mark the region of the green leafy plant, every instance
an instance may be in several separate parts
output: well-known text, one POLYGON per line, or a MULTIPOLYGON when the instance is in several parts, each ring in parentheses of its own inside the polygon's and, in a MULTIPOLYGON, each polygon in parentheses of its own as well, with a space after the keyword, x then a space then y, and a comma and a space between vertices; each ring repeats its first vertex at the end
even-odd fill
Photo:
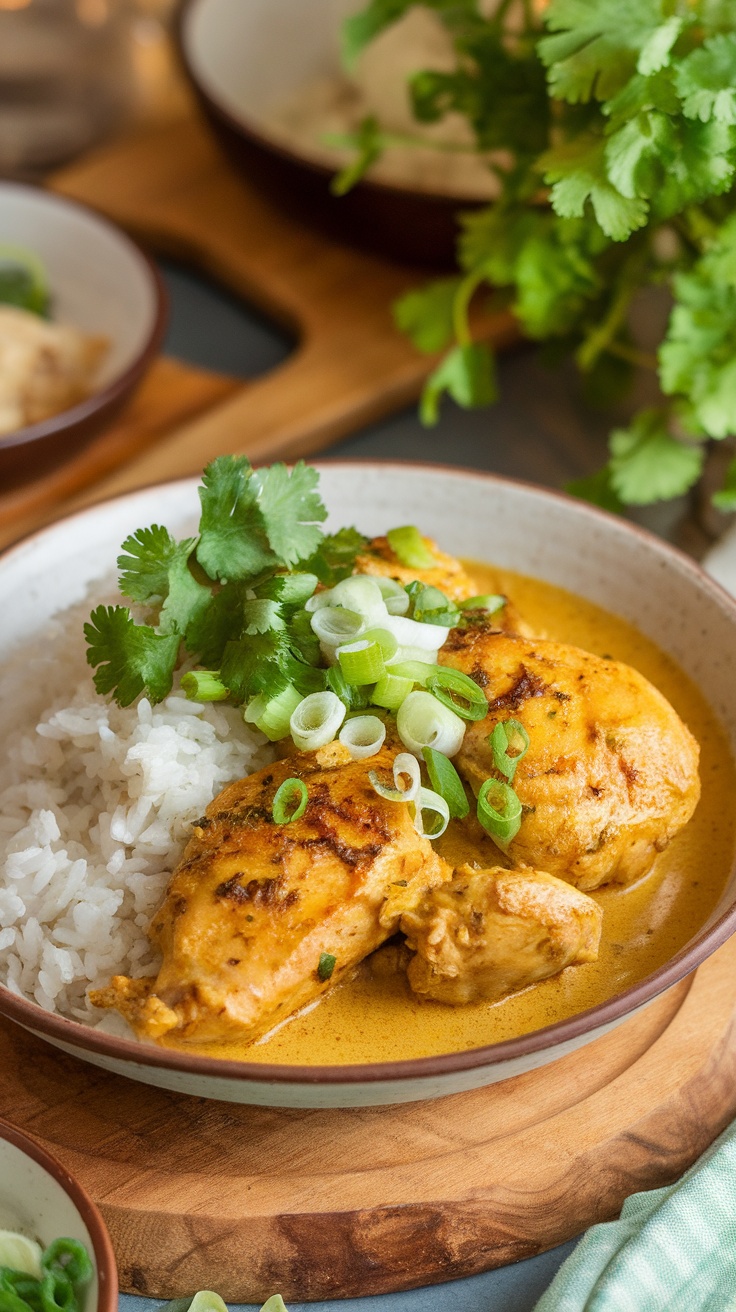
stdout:
MULTIPOLYGON (((552 0, 542 9, 528 0, 502 0, 490 18, 480 12, 479 0, 425 0, 452 37, 458 65, 451 71, 422 70, 409 81, 413 112, 419 123, 435 123, 451 112, 463 113, 473 128, 476 145, 499 180, 498 200, 460 218, 459 274, 410 293, 394 306, 397 324, 423 352, 447 351, 426 383, 421 410, 425 422, 434 423, 445 393, 464 406, 486 405, 497 395, 491 350, 473 339, 469 318, 471 299, 484 287, 512 310, 527 337, 553 343, 588 376, 588 394, 608 395, 627 384, 637 364, 657 369, 663 401, 611 434, 609 463, 599 473, 572 486, 573 491, 612 508, 667 499, 686 492, 700 477, 707 442, 736 432, 736 0, 552 0), (648 285, 669 288, 674 303, 656 356, 648 357, 630 337, 629 312, 635 294, 648 285)), ((411 9, 415 0, 374 0, 342 29, 346 62, 354 61, 367 43, 411 9)), ((338 181, 338 191, 354 183, 387 144, 373 119, 354 142, 359 153, 338 181)), ((736 459, 714 500, 721 510, 736 510, 736 459)))

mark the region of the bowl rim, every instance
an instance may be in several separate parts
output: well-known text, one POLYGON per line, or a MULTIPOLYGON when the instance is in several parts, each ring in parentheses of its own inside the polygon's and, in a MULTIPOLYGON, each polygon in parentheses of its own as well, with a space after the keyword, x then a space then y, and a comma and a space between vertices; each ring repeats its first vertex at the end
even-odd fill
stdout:
MULTIPOLYGON (((607 1001, 519 1037, 456 1052, 392 1061, 321 1066, 306 1066, 238 1061, 159 1047, 136 1040, 111 1035, 45 1010, 26 998, 18 997, 0 983, 0 1014, 56 1042, 128 1063, 243 1084, 268 1084, 284 1086, 350 1086, 427 1080, 480 1068, 495 1067, 556 1047, 562 1057, 568 1044, 625 1019, 690 974, 736 931, 736 893, 732 902, 708 928, 702 927, 691 940, 661 967, 607 1001)), ((650 531, 561 491, 486 471, 434 462, 360 459, 311 461, 320 472, 324 469, 423 470, 445 477, 494 483, 501 491, 506 487, 522 490, 554 505, 569 505, 593 524, 609 524, 641 540, 650 549, 671 560, 730 614, 736 629, 736 599, 687 554, 650 531)), ((97 502, 33 531, 0 552, 0 568, 19 551, 55 528, 156 490, 197 486, 199 474, 155 483, 97 502)))
POLYGON ((154 310, 151 326, 143 345, 129 365, 106 384, 75 404, 45 419, 0 436, 0 456, 5 451, 51 437, 82 424, 126 395, 157 356, 162 345, 168 323, 168 299, 163 279, 154 261, 123 229, 88 204, 59 193, 20 182, 0 179, 0 199, 5 188, 25 192, 37 200, 80 213, 104 228, 138 262, 149 281, 153 294, 154 310))
POLYGON ((56 1157, 52 1155, 37 1140, 4 1119, 0 1119, 0 1140, 7 1141, 45 1170, 64 1190, 83 1219, 91 1238, 94 1251, 98 1290, 98 1312, 117 1312, 118 1300, 118 1280, 116 1260, 111 1240, 99 1209, 76 1178, 56 1157))
MULTIPOLYGON (((214 89, 205 85, 195 69, 187 39, 189 17, 197 7, 208 0, 181 0, 174 16, 173 31, 176 50, 187 77, 209 112, 220 119, 231 131, 245 138, 266 152, 295 167, 305 169, 329 183, 337 169, 290 148, 259 129, 257 120, 239 116, 219 99, 214 89)), ((489 203, 481 197, 463 192, 442 192, 403 186, 372 177, 362 177, 351 191, 370 190, 397 198, 408 198, 447 208, 467 207, 472 208, 489 203)), ((338 200, 328 192, 325 199, 338 200)))

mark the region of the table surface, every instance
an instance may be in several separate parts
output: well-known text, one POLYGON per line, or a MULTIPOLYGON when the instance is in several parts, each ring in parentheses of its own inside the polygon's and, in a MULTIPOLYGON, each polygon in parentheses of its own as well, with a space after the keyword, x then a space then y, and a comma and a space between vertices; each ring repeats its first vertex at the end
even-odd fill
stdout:
MULTIPOLYGON (((501 399, 492 409, 465 412, 446 402, 438 425, 430 430, 421 426, 413 407, 342 440, 319 458, 384 458, 444 463, 485 470, 558 488, 571 479, 592 472, 604 462, 611 419, 585 404, 573 372, 568 368, 547 369, 534 347, 522 347, 501 357, 498 370, 501 399)), ((184 269, 168 263, 161 266, 171 299, 171 320, 165 351, 188 362, 249 379, 277 366, 288 354, 292 345, 282 332, 229 294, 184 269)), ((290 1312, 303 1308, 318 1312, 440 1312, 449 1307, 454 1312, 530 1312, 575 1242, 571 1242, 525 1261, 458 1282, 391 1295, 315 1304, 290 1304, 290 1312)), ((636 519, 668 537, 676 536, 682 505, 649 508, 636 519)), ((121 1312, 150 1312, 152 1301, 125 1295, 121 1299, 121 1312)))

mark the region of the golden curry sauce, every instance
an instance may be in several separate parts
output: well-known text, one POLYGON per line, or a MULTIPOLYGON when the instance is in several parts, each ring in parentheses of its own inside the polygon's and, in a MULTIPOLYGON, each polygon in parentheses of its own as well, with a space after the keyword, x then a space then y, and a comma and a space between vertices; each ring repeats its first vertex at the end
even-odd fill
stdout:
MULTIPOLYGON (((403 973, 390 967, 396 954, 382 948, 349 979, 254 1043, 206 1045, 195 1050, 207 1055, 265 1063, 318 1065, 399 1060, 458 1051, 516 1037, 598 1005, 650 974, 679 950, 708 918, 724 888, 733 859, 736 824, 732 803, 736 774, 724 733, 700 691, 687 679, 675 663, 630 624, 555 586, 471 562, 468 567, 480 593, 506 592, 536 633, 632 664, 663 692, 700 742, 702 797, 692 820, 659 857, 651 873, 626 890, 615 886, 592 893, 604 911, 600 957, 596 963, 574 966, 501 1001, 455 1006, 420 1000, 411 993, 403 973)), ((436 846, 452 865, 471 859, 489 866, 503 863, 495 847, 476 823, 453 822, 436 846)), ((170 1040, 168 1046, 194 1048, 170 1040)))

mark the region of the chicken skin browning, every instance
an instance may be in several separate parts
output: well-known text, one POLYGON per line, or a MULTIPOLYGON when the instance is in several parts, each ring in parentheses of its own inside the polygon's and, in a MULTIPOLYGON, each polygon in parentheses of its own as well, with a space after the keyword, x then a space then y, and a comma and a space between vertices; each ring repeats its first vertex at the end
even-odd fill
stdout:
POLYGON ((628 884, 650 870, 656 856, 692 816, 700 794, 697 742, 664 697, 638 672, 622 663, 597 657, 572 646, 477 629, 453 630, 438 660, 468 674, 484 689, 488 703, 488 717, 469 725, 455 764, 477 793, 488 777, 503 778, 495 768, 488 736, 499 721, 518 720, 525 728, 531 742, 514 775, 513 787, 523 806, 522 826, 505 851, 511 863, 541 868, 588 891, 609 881, 628 884))
POLYGON ((406 804, 383 800, 368 781, 369 769, 390 774, 395 752, 387 748, 369 760, 352 762, 344 748, 332 743, 329 748, 285 759, 227 787, 206 809, 170 882, 164 903, 154 917, 150 932, 164 958, 157 979, 132 980, 119 976, 92 997, 97 1006, 118 1008, 140 1036, 155 1039, 170 1035, 185 1042, 202 1043, 256 1038, 282 1019, 317 998, 396 931, 401 914, 430 887, 451 876, 450 868, 415 830, 406 804), (273 822, 272 803, 279 785, 292 776, 304 780, 310 796, 303 817, 285 825, 273 822))
POLYGON ((496 1000, 571 966, 597 960, 603 912, 593 900, 552 875, 532 869, 476 869, 467 864, 456 871, 452 881, 430 890, 417 906, 403 915, 400 926, 407 937, 407 946, 415 952, 408 968, 408 981, 416 994, 454 1005, 496 1000))

